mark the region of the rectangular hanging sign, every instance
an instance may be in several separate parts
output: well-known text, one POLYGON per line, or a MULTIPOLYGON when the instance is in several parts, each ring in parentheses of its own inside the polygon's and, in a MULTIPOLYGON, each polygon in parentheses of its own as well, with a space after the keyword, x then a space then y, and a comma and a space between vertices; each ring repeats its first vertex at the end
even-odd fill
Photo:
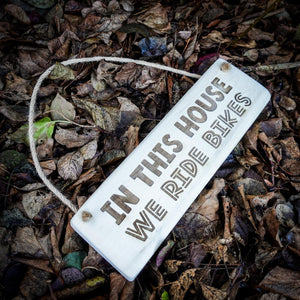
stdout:
POLYGON ((222 59, 218 59, 193 86, 138 146, 100 186, 79 210, 71 220, 71 224, 75 231, 128 280, 133 281, 189 207, 237 144, 258 116, 270 99, 270 95, 267 89, 238 69, 222 59))

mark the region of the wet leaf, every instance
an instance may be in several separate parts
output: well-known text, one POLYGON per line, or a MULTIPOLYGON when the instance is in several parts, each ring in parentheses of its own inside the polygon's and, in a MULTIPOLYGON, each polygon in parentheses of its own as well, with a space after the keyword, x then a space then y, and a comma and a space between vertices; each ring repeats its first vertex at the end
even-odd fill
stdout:
POLYGON ((54 69, 51 72, 49 76, 49 79, 54 79, 52 80, 58 79, 71 80, 75 79, 75 72, 70 68, 61 64, 61 63, 56 62, 54 69))
POLYGON ((70 152, 72 153, 68 153, 59 159, 57 166, 59 175, 64 179, 66 180, 70 179, 73 180, 77 180, 81 174, 82 172, 83 162, 84 160, 82 154, 79 152, 70 152))
POLYGON ((84 251, 78 251, 76 252, 68 253, 63 259, 65 263, 64 267, 66 268, 73 267, 79 269, 77 270, 81 270, 82 264, 82 263, 84 259, 87 255, 88 254, 84 251))
POLYGON ((162 248, 159 252, 156 258, 156 266, 159 267, 160 267, 167 256, 173 247, 175 243, 171 240, 170 239, 167 243, 167 245, 162 248))
POLYGON ((0 153, 0 162, 4 164, 7 168, 8 170, 12 170, 21 165, 27 162, 26 155, 15 150, 7 150, 0 153))
POLYGON ((27 226, 32 224, 34 223, 30 220, 24 217, 23 215, 18 208, 14 208, 10 210, 3 210, 0 216, 0 226, 2 227, 9 228, 13 228, 27 226))
POLYGON ((75 119, 75 115, 76 113, 74 108, 73 105, 58 93, 57 92, 56 96, 51 103, 50 109, 51 111, 51 115, 53 120, 62 120, 66 121, 66 119, 69 120, 73 121, 75 119))

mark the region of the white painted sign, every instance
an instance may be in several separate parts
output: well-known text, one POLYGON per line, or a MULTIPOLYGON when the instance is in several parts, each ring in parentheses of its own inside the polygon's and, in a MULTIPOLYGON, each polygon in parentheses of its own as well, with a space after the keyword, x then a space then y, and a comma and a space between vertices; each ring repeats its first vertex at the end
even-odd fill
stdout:
POLYGON ((194 85, 156 127, 105 181, 80 209, 71 222, 72 227, 113 266, 126 278, 132 282, 173 228, 251 125, 270 99, 270 94, 263 86, 238 69, 219 58, 194 85))

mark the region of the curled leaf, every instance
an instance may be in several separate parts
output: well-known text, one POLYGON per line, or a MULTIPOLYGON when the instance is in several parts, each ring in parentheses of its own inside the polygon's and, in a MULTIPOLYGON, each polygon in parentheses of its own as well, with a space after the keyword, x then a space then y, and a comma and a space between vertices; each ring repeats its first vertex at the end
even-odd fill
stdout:
POLYGON ((171 250, 173 247, 175 243, 174 241, 170 240, 166 243, 168 244, 162 248, 159 252, 156 259, 156 266, 159 267, 160 267, 163 262, 168 254, 171 250))

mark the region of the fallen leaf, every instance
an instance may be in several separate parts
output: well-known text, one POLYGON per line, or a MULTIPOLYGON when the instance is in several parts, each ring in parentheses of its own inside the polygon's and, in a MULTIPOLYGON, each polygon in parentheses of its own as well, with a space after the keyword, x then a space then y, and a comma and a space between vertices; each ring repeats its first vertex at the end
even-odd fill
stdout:
POLYGON ((193 244, 190 249, 190 259, 196 269, 197 268, 199 267, 201 263, 204 259, 206 257, 207 253, 203 245, 201 244, 193 244))
POLYGON ((68 148, 73 148, 80 147, 86 144, 92 140, 99 137, 99 132, 97 131, 84 131, 83 134, 78 134, 77 130, 75 128, 71 129, 65 129, 58 127, 57 129, 54 137, 56 141, 62 145, 66 146, 68 148))
POLYGON ((83 159, 85 160, 89 160, 93 158, 96 154, 98 146, 97 140, 94 140, 85 145, 79 150, 82 155, 83 159))
POLYGON ((78 107, 79 107, 87 110, 91 115, 95 124, 104 130, 108 131, 112 131, 116 129, 118 126, 120 122, 121 118, 121 114, 120 110, 114 107, 108 107, 100 106, 90 101, 84 101, 77 99, 76 98, 75 103, 78 107))
POLYGON ((167 274, 173 274, 177 272, 180 266, 184 265, 184 262, 182 261, 176 260, 172 260, 168 259, 170 260, 166 260, 163 262, 164 268, 167 274))
POLYGON ((56 62, 54 68, 49 75, 49 79, 54 79, 52 80, 58 79, 71 80, 75 79, 75 72, 70 68, 61 64, 62 63, 56 62))
POLYGON ((228 297, 227 292, 205 284, 201 282, 200 283, 201 287, 204 298, 208 300, 222 300, 227 298, 228 297))
POLYGON ((278 137, 282 129, 282 119, 280 118, 273 118, 275 119, 270 119, 261 123, 260 126, 260 127, 265 133, 268 137, 278 137))
POLYGON ((37 299, 42 297, 48 290, 48 286, 47 282, 50 278, 52 276, 48 272, 31 267, 29 267, 21 283, 20 288, 21 293, 25 299, 37 299))
POLYGON ((100 165, 103 166, 109 164, 110 164, 123 158, 127 156, 123 150, 119 150, 115 149, 105 152, 104 154, 101 158, 99 162, 100 165))
POLYGON ((12 16, 18 21, 23 24, 28 25, 32 24, 31 23, 30 19, 24 10, 19 6, 12 4, 6 4, 4 8, 6 12, 10 14, 12 16))
POLYGON ((110 292, 109 299, 112 300, 118 299, 123 300, 129 300, 133 299, 134 294, 133 293, 134 285, 134 281, 132 282, 127 281, 124 277, 119 274, 115 272, 114 272, 110 274, 110 292))
POLYGON ((260 283, 259 286, 264 289, 270 290, 295 300, 300 300, 300 276, 299 272, 294 271, 277 266, 268 273, 265 277, 260 283))
MULTIPOLYGON (((42 144, 47 138, 51 138, 54 131, 55 123, 55 121, 52 121, 50 118, 46 117, 44 118, 34 122, 34 132, 33 137, 36 144, 42 144)), ((18 130, 11 134, 9 136, 10 139, 18 143, 24 143, 29 146, 28 131, 28 124, 26 124, 21 126, 18 130)))
POLYGON ((295 101, 291 98, 286 96, 282 96, 280 100, 279 105, 284 108, 284 109, 288 111, 292 111, 296 109, 296 105, 297 106, 295 101))
POLYGON ((54 140, 51 138, 47 138, 45 142, 42 144, 37 146, 36 149, 38 156, 39 159, 41 160, 47 158, 51 158, 53 155, 53 150, 54 140))
POLYGON ((36 258, 44 259, 48 259, 47 255, 44 253, 39 243, 36 238, 34 231, 32 227, 19 227, 16 232, 16 236, 12 245, 12 252, 18 255, 23 256, 28 256, 36 258))
POLYGON ((156 258, 156 266, 159 267, 161 266, 166 257, 173 247, 175 243, 171 240, 169 240, 165 246, 160 250, 156 258))
POLYGON ((32 219, 37 215, 44 205, 45 206, 52 198, 52 197, 51 193, 45 193, 42 191, 32 191, 32 192, 24 194, 23 193, 22 199, 22 203, 26 213, 29 218, 32 219))
POLYGON ((137 20, 138 22, 143 24, 162 33, 166 33, 170 32, 171 28, 171 26, 168 19, 168 13, 169 9, 168 7, 164 7, 159 3, 156 4, 156 5, 140 15, 139 16, 137 20))
POLYGON ((59 159, 57 166, 59 175, 64 179, 66 180, 70 179, 73 180, 77 180, 78 178, 81 174, 84 160, 82 154, 79 152, 70 152, 72 153, 68 153, 59 159))
POLYGON ((27 226, 33 224, 32 220, 30 220, 24 217, 20 210, 18 208, 14 208, 10 210, 3 210, 0 216, 0 226, 2 227, 9 228, 13 228, 27 226))
POLYGON ((72 121, 75 119, 75 115, 76 113, 74 108, 73 105, 58 93, 57 92, 56 96, 51 103, 50 109, 51 111, 51 115, 53 120, 64 120, 64 121, 68 120, 72 121))
POLYGON ((202 215, 211 221, 214 221, 219 219, 217 212, 219 208, 219 202, 217 196, 220 192, 225 186, 225 180, 221 179, 215 179, 211 190, 203 196, 200 196, 197 200, 196 204, 195 205, 199 207, 196 210, 196 212, 202 215))
POLYGON ((294 222, 295 217, 293 205, 289 203, 280 203, 276 205, 276 216, 278 220, 283 226, 291 228, 295 226, 295 220, 294 222))
POLYGON ((128 129, 124 134, 122 137, 122 139, 126 139, 125 145, 124 147, 126 155, 128 155, 138 146, 139 142, 138 136, 139 132, 139 127, 131 125, 130 125, 128 129))
POLYGON ((0 153, 0 162, 4 164, 7 168, 7 169, 11 171, 17 167, 23 164, 28 161, 27 160, 26 155, 15 150, 6 150, 0 153))
POLYGON ((16 122, 24 122, 28 120, 28 108, 24 106, 18 105, 11 105, 7 106, 2 105, 4 106, 0 106, 0 113, 10 120, 16 122))
POLYGON ((190 287, 194 282, 195 279, 196 281, 198 269, 189 269, 187 270, 186 270, 182 273, 177 281, 173 282, 171 286, 169 291, 171 298, 171 299, 178 300, 182 300, 190 287))

